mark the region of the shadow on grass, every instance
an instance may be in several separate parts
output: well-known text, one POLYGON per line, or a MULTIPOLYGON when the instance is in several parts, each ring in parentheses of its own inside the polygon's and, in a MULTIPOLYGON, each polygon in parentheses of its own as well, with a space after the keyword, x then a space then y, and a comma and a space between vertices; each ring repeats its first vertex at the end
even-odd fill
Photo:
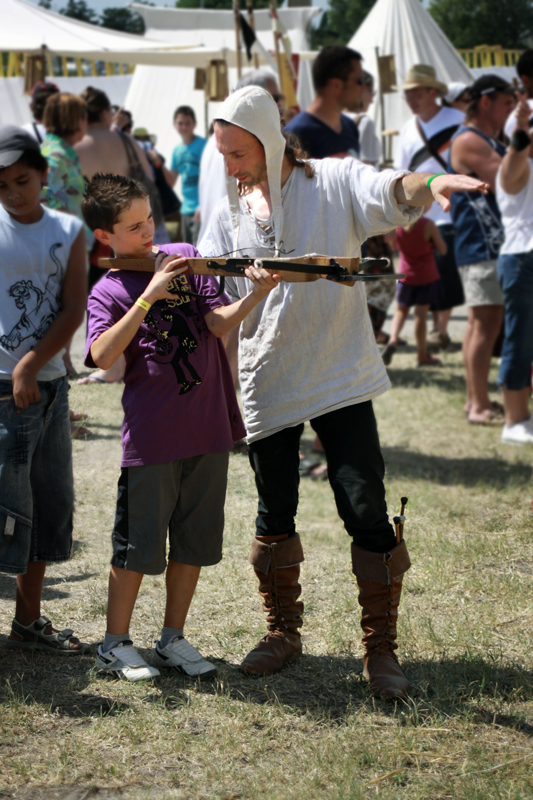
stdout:
MULTIPOLYGON (((46 601, 65 598, 70 596, 70 592, 65 590, 69 584, 85 581, 98 573, 83 573, 81 574, 75 574, 64 577, 59 577, 45 576, 42 594, 42 599, 46 601), (61 586, 61 589, 51 587, 61 586)), ((16 575, 0 573, 0 599, 15 600, 16 588, 16 575)))
MULTIPOLYGON (((351 656, 321 656, 305 655, 273 676, 246 677, 224 662, 219 662, 219 679, 215 682, 195 683, 195 691, 214 696, 222 695, 238 702, 277 706, 290 713, 303 713, 337 724, 343 724, 347 717, 361 709, 397 718, 400 724, 420 726, 456 718, 482 724, 497 725, 532 735, 533 726, 518 714, 509 713, 508 701, 525 702, 533 700, 533 676, 521 667, 478 656, 466 655, 453 658, 433 659, 401 663, 411 683, 410 698, 396 702, 374 700, 370 695, 367 684, 362 678, 362 660, 351 656), (499 702, 507 713, 495 713, 493 709, 499 702), (490 706, 490 711, 483 707, 484 702, 490 706)), ((173 673, 158 684, 158 697, 151 698, 170 708, 187 704, 189 682, 173 673)))
POLYGON ((23 707, 42 705, 49 711, 64 717, 77 718, 94 718, 119 715, 130 707, 100 694, 91 694, 84 691, 91 685, 93 678, 91 671, 94 665, 94 656, 89 654, 83 656, 61 657, 37 651, 24 651, 10 650, 5 647, 7 636, 0 636, 0 706, 23 707))
MULTIPOLYGON (((466 385, 465 376, 463 370, 457 371, 453 365, 452 372, 445 364, 441 367, 423 368, 414 367, 400 368, 391 367, 387 368, 388 375, 394 388, 419 388, 428 386, 435 387, 446 392, 466 394, 466 385)), ((498 385, 494 382, 489 382, 489 392, 498 392, 498 385)))
POLYGON ((533 470, 529 464, 511 463, 497 457, 485 458, 481 457, 471 458, 450 458, 441 455, 434 456, 419 452, 414 452, 401 447, 382 447, 388 478, 406 478, 430 481, 443 485, 462 485, 467 487, 484 486, 501 489, 511 485, 525 485, 531 481, 533 470))
MULTIPOLYGON (((164 671, 158 684, 142 683, 142 702, 159 704, 170 712, 191 705, 196 694, 251 705, 278 707, 284 714, 304 714, 334 725, 352 724, 354 714, 360 711, 388 716, 399 725, 414 727, 445 725, 452 720, 511 729, 529 737, 533 735, 533 727, 526 714, 514 713, 512 704, 530 703, 533 699, 533 675, 519 666, 506 663, 499 659, 470 654, 448 657, 401 662, 412 685, 408 699, 395 702, 377 700, 371 697, 366 683, 362 678, 362 660, 351 655, 317 656, 306 654, 274 675, 254 678, 242 675, 235 667, 222 660, 217 661, 219 672, 216 681, 193 682, 176 672, 164 671)), ((4 637, 0 637, 0 706, 28 707, 38 704, 63 717, 82 719, 119 715, 130 710, 130 706, 97 693, 88 693, 95 681, 92 655, 67 660, 40 653, 10 651, 2 648, 4 637)), ((198 734, 205 733, 200 720, 198 734)), ((150 653, 142 651, 150 662, 150 653)))

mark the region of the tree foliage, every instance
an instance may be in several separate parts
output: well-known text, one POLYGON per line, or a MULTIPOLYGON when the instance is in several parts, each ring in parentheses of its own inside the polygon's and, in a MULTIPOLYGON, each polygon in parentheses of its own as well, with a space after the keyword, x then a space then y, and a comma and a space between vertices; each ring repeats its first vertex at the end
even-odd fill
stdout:
POLYGON ((375 0, 330 0, 329 9, 323 14, 319 24, 312 32, 312 47, 317 49, 328 44, 345 44, 349 41, 366 17, 371 8, 375 4, 375 0))
POLYGON ((505 48, 515 48, 526 45, 526 39, 533 34, 533 0, 433 0, 428 10, 446 35, 456 48, 472 48, 479 45, 500 45, 505 48))
MULTIPOLYGON (((124 7, 113 7, 104 9, 100 19, 94 9, 88 6, 86 0, 68 0, 67 6, 59 11, 61 14, 81 21, 119 31, 135 34, 143 34, 145 29, 144 21, 140 15, 124 7)), ((49 9, 51 5, 51 0, 40 0, 39 5, 49 9)), ((145 2, 146 6, 154 4, 145 2)), ((140 3, 144 0, 136 0, 140 3)))
POLYGON ((98 24, 98 16, 94 10, 88 6, 85 0, 68 0, 67 6, 65 8, 61 9, 59 13, 65 16, 89 23, 98 24))
POLYGON ((100 21, 101 26, 115 30, 135 34, 143 34, 145 30, 145 26, 144 21, 140 15, 127 8, 115 7, 113 8, 107 8, 103 10, 100 21))

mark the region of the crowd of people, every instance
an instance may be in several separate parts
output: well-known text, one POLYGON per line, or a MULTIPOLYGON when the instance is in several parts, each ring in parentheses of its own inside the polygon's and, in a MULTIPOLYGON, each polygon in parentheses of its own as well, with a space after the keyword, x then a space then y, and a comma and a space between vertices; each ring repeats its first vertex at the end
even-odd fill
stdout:
POLYGON ((229 450, 245 437, 257 488, 258 510, 250 556, 267 621, 267 634, 241 662, 243 674, 272 674, 301 653, 303 544, 295 525, 301 469, 300 439, 307 420, 316 434, 314 448, 324 454, 338 512, 351 539, 350 556, 362 610, 364 674, 375 697, 405 697, 409 685, 396 656, 396 628, 403 578, 411 564, 405 543, 388 519, 384 484, 384 468, 372 400, 391 387, 386 368, 401 344, 400 331, 413 306, 418 366, 438 367, 440 361, 431 350, 447 350, 452 309, 466 302, 470 311, 463 346, 467 392, 465 412, 471 424, 486 424, 505 416, 503 442, 533 444, 529 402, 533 355, 531 237, 533 222, 529 90, 533 96, 533 51, 527 51, 516 65, 524 93, 490 74, 469 85, 441 83, 430 65, 413 65, 400 88, 414 116, 401 132, 395 167, 379 169, 382 147, 368 112, 375 84, 356 50, 329 45, 313 63, 315 98, 285 125, 283 98, 274 75, 262 69, 249 72, 218 110, 208 141, 197 135, 194 109, 181 104, 172 118, 180 139, 167 166, 147 128, 136 128, 131 115, 92 86, 78 96, 62 92, 52 83, 37 84, 32 95, 33 124, 0 126, 0 291, 4 297, 0 319, 0 444, 0 570, 17 575, 16 607, 8 646, 77 656, 89 650, 70 630, 58 631, 40 611, 45 566, 71 557, 73 488, 70 434, 81 415, 68 409, 69 342, 87 313, 85 365, 95 370, 87 380, 100 383, 124 380, 123 454, 114 523, 106 632, 95 653, 98 668, 133 681, 157 678, 160 668, 174 668, 193 678, 211 677, 217 670, 184 636, 184 625, 201 569, 221 561, 229 450), (251 265, 243 278, 228 278, 223 294, 215 277, 189 275, 189 258, 245 253, 261 259, 287 254, 388 255, 398 249, 400 273, 390 336, 381 329, 394 296, 394 282, 347 288, 331 282, 298 283, 251 265), (163 624, 151 665, 136 651, 129 627, 143 575, 166 572, 167 599, 163 624), (504 407, 488 397, 490 360, 505 318, 499 378, 504 407), (154 273, 100 269, 98 259, 154 258, 154 273), (179 241, 170 242, 168 219, 180 219, 179 241), (177 415, 188 424, 174 427, 162 423, 177 415), (316 326, 317 319, 335 319, 335 326, 316 326), (237 402, 236 382, 240 385, 244 421, 237 402), (425 330, 431 312, 434 330, 425 330))

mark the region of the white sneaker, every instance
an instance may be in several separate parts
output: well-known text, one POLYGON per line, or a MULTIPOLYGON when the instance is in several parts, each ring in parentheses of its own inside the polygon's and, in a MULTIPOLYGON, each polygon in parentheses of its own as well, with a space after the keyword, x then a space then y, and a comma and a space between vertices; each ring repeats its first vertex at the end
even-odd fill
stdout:
POLYGON ((120 678, 124 678, 130 681, 151 680, 160 677, 160 672, 154 667, 149 666, 129 640, 118 644, 109 651, 103 652, 101 643, 98 647, 96 657, 96 663, 99 670, 113 673, 120 678))
POLYGON ((506 425, 503 427, 501 439, 503 443, 516 445, 533 444, 533 424, 530 416, 530 418, 512 425, 506 425))
POLYGON ((193 647, 185 638, 176 636, 162 649, 159 642, 156 643, 155 654, 156 652, 156 663, 162 667, 173 668, 189 677, 202 680, 213 677, 217 671, 216 667, 212 664, 204 659, 200 652, 193 647))

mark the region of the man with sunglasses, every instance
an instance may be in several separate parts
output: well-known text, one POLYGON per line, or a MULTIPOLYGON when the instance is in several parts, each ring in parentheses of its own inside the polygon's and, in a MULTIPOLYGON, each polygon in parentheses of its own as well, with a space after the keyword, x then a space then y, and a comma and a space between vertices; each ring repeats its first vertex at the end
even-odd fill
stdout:
POLYGON ((299 113, 285 126, 284 131, 296 135, 309 158, 323 158, 332 157, 343 158, 347 156, 359 157, 359 135, 356 123, 346 115, 342 114, 343 109, 357 110, 363 79, 362 74, 361 55, 356 51, 344 46, 331 45, 323 48, 319 53, 313 63, 312 74, 315 91, 315 98, 306 110, 299 113))

